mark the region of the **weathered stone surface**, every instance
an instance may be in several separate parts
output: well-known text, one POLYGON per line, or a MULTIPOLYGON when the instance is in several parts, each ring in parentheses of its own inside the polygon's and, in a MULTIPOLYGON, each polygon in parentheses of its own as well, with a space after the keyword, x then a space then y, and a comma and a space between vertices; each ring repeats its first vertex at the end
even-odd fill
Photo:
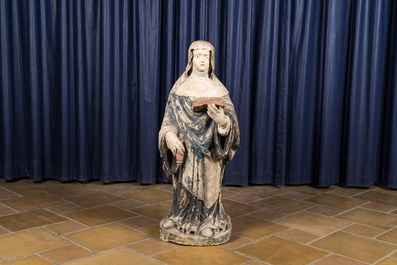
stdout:
POLYGON ((231 234, 231 218, 224 210, 221 199, 221 187, 225 166, 233 157, 238 148, 239 140, 239 130, 237 116, 227 90, 214 74, 214 48, 210 43, 203 41, 195 41, 189 48, 189 60, 185 71, 177 81, 171 91, 168 100, 161 129, 159 133, 159 148, 163 163, 163 168, 168 178, 173 182, 174 190, 173 203, 170 213, 160 222, 160 233, 163 240, 180 244, 202 246, 218 245, 228 241, 231 234))
POLYGON ((225 243, 230 239, 231 233, 231 226, 228 230, 218 233, 211 237, 206 237, 198 235, 194 235, 183 233, 176 229, 177 228, 167 229, 160 227, 160 238, 165 241, 171 242, 183 245, 202 246, 212 246, 219 245, 225 243))

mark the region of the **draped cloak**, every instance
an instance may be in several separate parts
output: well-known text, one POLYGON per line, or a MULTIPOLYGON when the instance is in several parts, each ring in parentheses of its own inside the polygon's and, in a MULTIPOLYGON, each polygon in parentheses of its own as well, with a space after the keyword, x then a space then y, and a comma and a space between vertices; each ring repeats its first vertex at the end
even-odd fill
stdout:
POLYGON ((220 192, 225 166, 233 157, 238 147, 239 141, 239 128, 236 114, 228 93, 226 89, 215 76, 215 80, 207 79, 220 92, 225 101, 224 113, 228 116, 230 123, 228 134, 223 136, 218 133, 218 126, 208 115, 206 111, 194 112, 192 107, 194 96, 181 95, 177 93, 178 88, 186 83, 177 81, 169 96, 161 129, 159 133, 159 148, 163 161, 163 168, 167 175, 173 183, 175 189, 172 209, 170 213, 162 222, 170 218, 175 221, 177 228, 190 233, 198 233, 203 229, 208 227, 216 231, 227 229, 231 219, 224 211, 221 203, 220 192), (174 132, 183 143, 186 150, 183 165, 178 167, 175 162, 175 158, 167 147, 165 137, 169 131, 174 132))

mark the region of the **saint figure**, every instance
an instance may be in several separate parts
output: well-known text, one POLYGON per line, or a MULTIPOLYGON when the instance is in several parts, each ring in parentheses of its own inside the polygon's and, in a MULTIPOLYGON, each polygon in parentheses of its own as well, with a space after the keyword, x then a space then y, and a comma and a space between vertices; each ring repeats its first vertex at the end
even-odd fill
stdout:
POLYGON ((160 154, 163 160, 163 169, 174 185, 173 203, 170 213, 160 223, 161 236, 163 240, 189 245, 217 245, 225 242, 230 238, 231 230, 231 218, 224 210, 221 200, 221 187, 225 166, 233 157, 239 145, 239 127, 237 117, 227 89, 217 78, 214 73, 215 62, 214 47, 207 41, 194 41, 188 49, 188 63, 185 71, 175 83, 169 95, 159 136, 159 146, 160 154))

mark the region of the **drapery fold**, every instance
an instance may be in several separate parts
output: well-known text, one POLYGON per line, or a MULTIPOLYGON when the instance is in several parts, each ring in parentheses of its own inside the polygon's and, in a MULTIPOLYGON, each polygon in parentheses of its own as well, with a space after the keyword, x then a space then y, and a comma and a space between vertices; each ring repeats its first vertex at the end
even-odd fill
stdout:
POLYGON ((369 187, 377 182, 397 189, 397 51, 397 4, 394 0, 376 1, 356 0, 238 1, 203 0, 187 1, 164 0, 146 1, 102 1, 86 0, 34 1, 28 0, 14 1, 0 0, 0 176, 7 180, 27 176, 36 181, 53 177, 62 181, 100 179, 103 183, 134 180, 144 183, 167 180, 161 168, 157 144, 157 137, 169 91, 186 64, 188 47, 194 40, 203 39, 212 43, 217 51, 215 73, 228 89, 240 122, 241 138, 240 147, 233 161, 227 166, 224 180, 225 184, 314 184, 326 187, 340 182, 350 186, 369 187))

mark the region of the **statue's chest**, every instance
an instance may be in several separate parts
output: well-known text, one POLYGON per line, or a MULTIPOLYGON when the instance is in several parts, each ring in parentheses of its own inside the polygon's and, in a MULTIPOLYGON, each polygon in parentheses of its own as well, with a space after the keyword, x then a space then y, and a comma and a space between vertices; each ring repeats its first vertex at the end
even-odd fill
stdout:
POLYGON ((224 92, 216 83, 211 80, 207 78, 197 77, 190 77, 179 87, 175 93, 176 94, 180 96, 195 98, 198 97, 221 97, 226 96, 224 92))

